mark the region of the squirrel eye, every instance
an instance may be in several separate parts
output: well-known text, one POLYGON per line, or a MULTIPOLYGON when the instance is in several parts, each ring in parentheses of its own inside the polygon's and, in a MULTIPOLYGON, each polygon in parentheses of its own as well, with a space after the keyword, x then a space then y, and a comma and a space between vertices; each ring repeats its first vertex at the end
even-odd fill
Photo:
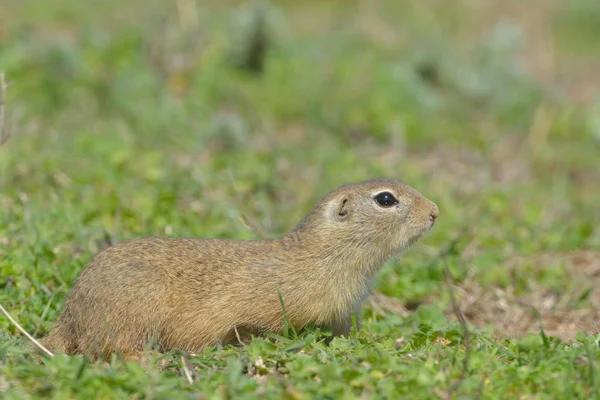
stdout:
POLYGON ((384 192, 380 193, 375 196, 375 200, 380 206, 385 207, 390 207, 394 205, 398 204, 398 200, 391 193, 387 192, 384 192))

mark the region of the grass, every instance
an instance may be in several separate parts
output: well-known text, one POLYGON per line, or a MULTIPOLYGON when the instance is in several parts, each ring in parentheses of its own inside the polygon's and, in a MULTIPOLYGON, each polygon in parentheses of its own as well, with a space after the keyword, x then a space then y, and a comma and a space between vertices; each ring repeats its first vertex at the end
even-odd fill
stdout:
POLYGON ((7 398, 398 398, 599 398, 600 232, 598 227, 600 124, 597 38, 600 6, 590 1, 488 2, 477 8, 469 2, 316 2, 265 4, 268 37, 264 58, 252 59, 254 6, 229 0, 212 6, 190 0, 167 3, 131 1, 82 4, 70 0, 61 2, 5 2, 0 5, 0 68, 7 76, 5 131, 12 135, 0 149, 0 302, 36 337, 49 331, 77 274, 97 251, 116 241, 145 236, 186 236, 235 238, 278 237, 294 226, 320 197, 339 184, 380 176, 401 178, 438 203, 441 213, 437 226, 399 261, 391 261, 376 278, 375 295, 362 311, 363 329, 326 346, 321 332, 310 330, 268 339, 256 338, 249 346, 216 348, 192 356, 173 352, 137 363, 90 364, 80 357, 39 358, 7 319, 0 319, 0 397, 7 398), (469 335, 457 316, 465 315, 469 335))

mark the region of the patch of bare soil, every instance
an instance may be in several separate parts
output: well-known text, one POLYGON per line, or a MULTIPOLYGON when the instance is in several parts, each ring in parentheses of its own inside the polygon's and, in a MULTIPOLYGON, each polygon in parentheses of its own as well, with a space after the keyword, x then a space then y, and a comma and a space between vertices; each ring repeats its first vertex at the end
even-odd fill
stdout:
MULTIPOLYGON (((530 282, 529 289, 525 294, 517 295, 513 288, 499 289, 485 288, 473 281, 467 282, 456 289, 461 309, 466 319, 473 325, 480 327, 492 324, 495 333, 499 336, 519 337, 527 333, 538 333, 542 327, 547 335, 557 337, 565 341, 573 340, 577 333, 594 334, 600 333, 600 253, 591 251, 578 251, 560 256, 575 284, 562 291, 552 291, 542 287, 534 282, 530 282)), ((541 266, 552 260, 556 260, 556 256, 544 255, 532 261, 541 266)), ((448 307, 447 314, 452 317, 454 313, 451 307, 448 307)))
MULTIPOLYGON (((517 294, 514 288, 486 288, 472 280, 464 282, 459 286, 453 288, 460 309, 468 323, 480 328, 491 325, 496 336, 501 337, 521 337, 528 333, 539 333, 542 327, 546 335, 559 338, 565 342, 572 341, 579 331, 587 335, 600 334, 600 253, 591 251, 577 251, 572 253, 560 256, 562 264, 566 265, 574 283, 563 291, 549 290, 534 282, 529 283, 529 290, 524 294, 517 294)), ((378 315, 384 315, 389 312, 406 317, 415 307, 406 305, 400 300, 377 293, 373 293, 367 303, 378 315)), ((540 266, 546 265, 556 261, 556 256, 544 255, 532 260, 520 260, 535 263, 540 266)), ((451 303, 444 312, 451 320, 458 320, 451 303)))

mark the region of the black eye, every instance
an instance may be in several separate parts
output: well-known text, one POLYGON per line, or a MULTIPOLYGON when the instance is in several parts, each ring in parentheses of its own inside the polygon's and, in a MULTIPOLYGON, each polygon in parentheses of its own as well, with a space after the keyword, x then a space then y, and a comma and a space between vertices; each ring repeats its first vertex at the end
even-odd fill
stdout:
POLYGON ((398 204, 398 200, 391 193, 387 192, 384 192, 380 193, 375 196, 375 200, 380 206, 385 207, 390 207, 396 204, 398 204))

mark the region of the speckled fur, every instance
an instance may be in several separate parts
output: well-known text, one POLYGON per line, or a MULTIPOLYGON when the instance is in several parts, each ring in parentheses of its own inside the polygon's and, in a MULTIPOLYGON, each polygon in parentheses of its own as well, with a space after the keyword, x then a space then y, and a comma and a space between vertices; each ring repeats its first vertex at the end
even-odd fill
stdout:
POLYGON ((262 241, 242 241, 199 239, 145 239, 120 243, 99 253, 79 276, 65 304, 57 325, 43 342, 51 350, 72 354, 84 353, 93 358, 104 357, 118 350, 125 358, 136 359, 150 342, 160 350, 178 349, 197 352, 208 346, 237 341, 235 330, 244 339, 265 331, 281 332, 283 325, 283 314, 278 292, 283 298, 289 321, 297 328, 313 325, 332 327, 334 335, 345 335, 351 330, 351 312, 357 313, 368 293, 373 276, 389 258, 406 249, 431 227, 438 212, 438 207, 409 186, 393 180, 375 180, 344 186, 329 193, 314 209, 299 226, 280 240, 262 241), (394 192, 400 203, 390 208, 381 208, 373 199, 374 195, 384 191, 394 192))

